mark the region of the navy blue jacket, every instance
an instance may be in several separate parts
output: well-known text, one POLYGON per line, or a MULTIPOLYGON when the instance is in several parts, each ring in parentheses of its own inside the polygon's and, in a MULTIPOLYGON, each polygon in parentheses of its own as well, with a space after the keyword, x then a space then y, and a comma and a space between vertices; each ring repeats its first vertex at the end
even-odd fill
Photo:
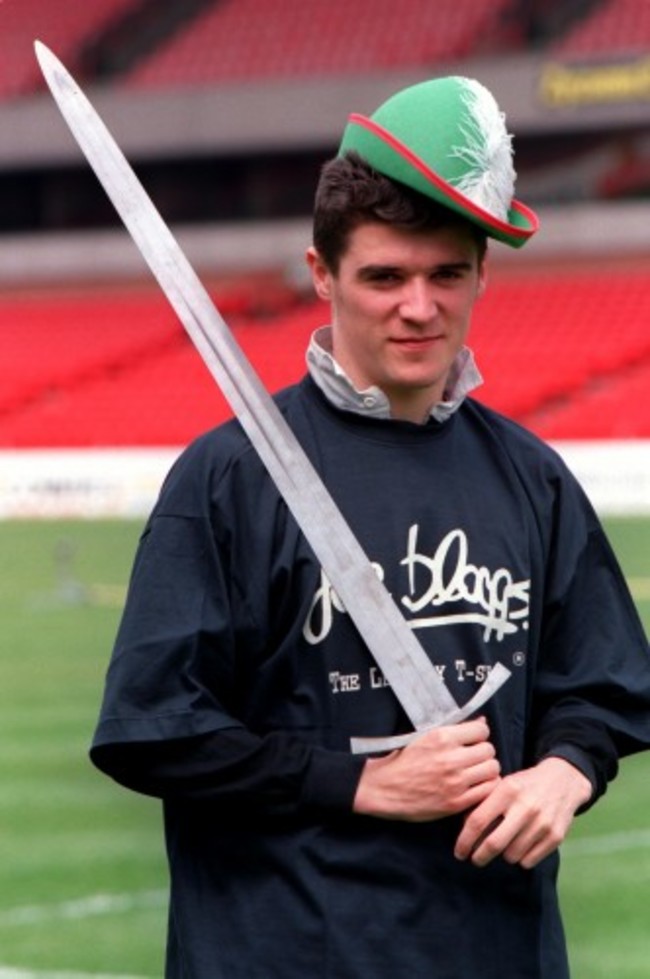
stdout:
MULTIPOLYGON (((141 539, 91 754, 96 764, 128 786, 163 797, 172 887, 167 979, 432 979, 564 979, 569 973, 556 893, 557 854, 530 872, 498 860, 483 870, 454 860, 460 817, 417 825, 359 817, 350 808, 363 761, 349 754, 349 737, 408 731, 408 722, 239 425, 233 421, 194 442, 175 465, 141 539)), ((278 396, 282 410, 411 626, 459 703, 467 701, 497 661, 513 674, 485 709, 503 773, 519 770, 554 752, 583 767, 600 795, 616 771, 617 758, 650 745, 650 660, 648 646, 622 576, 593 509, 557 454, 523 429, 469 398, 449 421, 421 426, 366 418, 332 408, 309 378, 278 396)))

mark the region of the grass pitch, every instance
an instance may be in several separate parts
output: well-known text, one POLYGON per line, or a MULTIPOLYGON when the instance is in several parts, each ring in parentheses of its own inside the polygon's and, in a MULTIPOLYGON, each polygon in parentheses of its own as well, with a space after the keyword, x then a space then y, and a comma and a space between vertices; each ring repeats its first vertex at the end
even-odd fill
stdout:
MULTIPOLYGON (((98 979, 103 976, 155 979, 163 973, 167 880, 159 804, 124 791, 93 770, 86 754, 97 716, 104 675, 140 527, 138 522, 0 522, 0 865, 0 979, 98 979)), ((647 904, 650 886, 650 754, 623 761, 620 777, 600 804, 577 821, 563 850, 562 893, 574 979, 648 979, 647 904)), ((617 520, 606 524, 648 629, 650 625, 650 520, 617 520)))

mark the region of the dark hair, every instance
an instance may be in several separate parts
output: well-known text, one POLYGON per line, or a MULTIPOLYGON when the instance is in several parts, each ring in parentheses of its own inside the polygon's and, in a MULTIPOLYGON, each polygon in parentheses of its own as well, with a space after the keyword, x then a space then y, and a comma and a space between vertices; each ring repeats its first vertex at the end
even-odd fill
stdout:
POLYGON ((486 248, 486 235, 481 229, 450 209, 372 169, 356 152, 350 152, 343 156, 334 158, 323 166, 316 192, 313 225, 313 244, 331 272, 336 274, 340 260, 346 249, 351 232, 362 223, 371 222, 385 223, 407 231, 427 231, 454 224, 466 226, 471 230, 477 243, 479 262, 483 259, 486 248))

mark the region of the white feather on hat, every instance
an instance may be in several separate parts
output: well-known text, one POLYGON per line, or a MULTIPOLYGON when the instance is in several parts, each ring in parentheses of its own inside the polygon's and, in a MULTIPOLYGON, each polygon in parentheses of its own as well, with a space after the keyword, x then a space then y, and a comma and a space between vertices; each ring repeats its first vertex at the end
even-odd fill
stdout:
POLYGON ((493 96, 487 88, 474 79, 461 78, 462 88, 461 99, 467 111, 459 126, 466 139, 465 145, 452 146, 450 156, 461 159, 469 167, 464 176, 456 182, 451 181, 457 189, 474 203, 504 222, 507 218, 513 197, 516 174, 513 163, 512 136, 508 134, 505 123, 505 114, 501 112, 493 96))

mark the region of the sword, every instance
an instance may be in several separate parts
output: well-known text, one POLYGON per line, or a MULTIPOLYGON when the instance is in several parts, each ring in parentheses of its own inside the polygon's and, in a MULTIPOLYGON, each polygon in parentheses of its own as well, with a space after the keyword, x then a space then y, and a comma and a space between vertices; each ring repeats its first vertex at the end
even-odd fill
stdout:
POLYGON ((284 418, 243 353, 212 300, 94 108, 56 56, 38 40, 34 47, 43 75, 66 122, 86 158, 261 459, 368 648, 399 701, 415 730, 396 739, 359 738, 350 740, 352 751, 370 753, 400 746, 432 727, 459 722, 473 714, 511 675, 502 664, 496 664, 474 696, 461 708, 410 629, 284 418))

